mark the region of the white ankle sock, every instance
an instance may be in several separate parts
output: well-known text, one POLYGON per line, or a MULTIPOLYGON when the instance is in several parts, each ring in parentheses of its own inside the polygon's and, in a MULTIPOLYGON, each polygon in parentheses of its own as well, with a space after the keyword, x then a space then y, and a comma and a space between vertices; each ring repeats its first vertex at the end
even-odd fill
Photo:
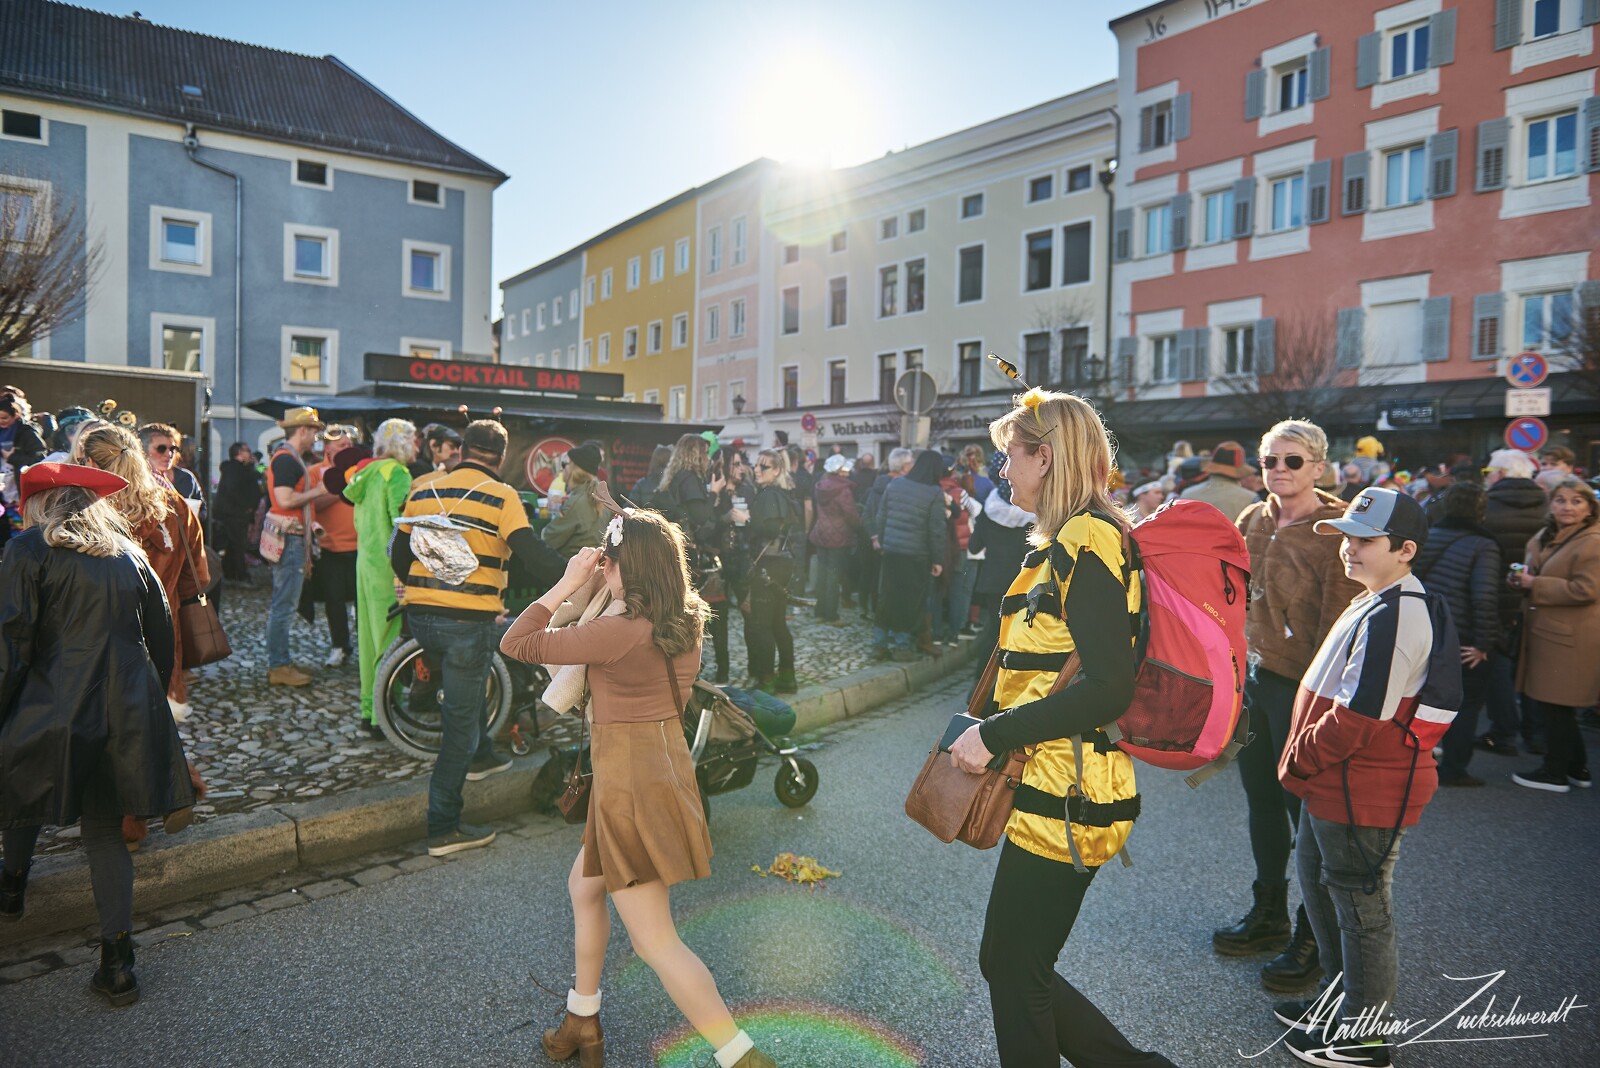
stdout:
POLYGON ((722 1068, 731 1068, 754 1047, 753 1041, 744 1030, 740 1030, 736 1036, 726 1045, 715 1052, 715 1059, 722 1068))
POLYGON ((569 989, 567 1001, 567 1011, 573 1015, 584 1016, 596 1016, 600 1010, 601 1002, 601 995, 598 991, 592 995, 581 995, 574 989, 569 989))

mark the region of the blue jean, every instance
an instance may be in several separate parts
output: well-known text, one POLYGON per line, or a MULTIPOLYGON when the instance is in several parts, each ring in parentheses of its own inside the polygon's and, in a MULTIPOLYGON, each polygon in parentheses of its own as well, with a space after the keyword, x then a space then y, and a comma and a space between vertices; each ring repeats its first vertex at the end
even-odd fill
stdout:
POLYGON ((1531 702, 1525 702, 1516 691, 1515 682, 1517 663, 1515 658, 1494 651, 1490 657, 1490 678, 1487 708, 1490 726, 1487 732, 1496 742, 1516 745, 1520 736, 1525 745, 1543 742, 1544 725, 1540 716, 1531 707, 1531 702))
POLYGON ((888 630, 876 625, 872 629, 872 644, 875 649, 889 650, 896 649, 911 649, 913 636, 911 633, 888 630))
POLYGON ((850 563, 853 547, 833 548, 818 546, 814 548, 819 563, 817 619, 825 622, 837 620, 839 616, 840 589, 850 563))
POLYGON ((945 631, 945 639, 954 640, 969 623, 973 586, 976 580, 979 562, 967 559, 965 551, 958 549, 949 582, 946 604, 947 621, 945 631))
POLYGON ((430 780, 426 831, 430 838, 446 835, 458 828, 464 801, 462 795, 466 774, 475 755, 492 756, 492 740, 483 726, 486 713, 486 690, 491 654, 498 642, 498 629, 492 620, 462 620, 418 613, 407 613, 411 632, 427 654, 440 659, 442 700, 440 748, 430 780))
POLYGON ((286 537, 282 558, 272 568, 271 600, 267 628, 267 651, 269 668, 288 666, 292 663, 289 644, 290 627, 299 603, 305 578, 304 571, 306 544, 304 536, 294 535, 286 537))

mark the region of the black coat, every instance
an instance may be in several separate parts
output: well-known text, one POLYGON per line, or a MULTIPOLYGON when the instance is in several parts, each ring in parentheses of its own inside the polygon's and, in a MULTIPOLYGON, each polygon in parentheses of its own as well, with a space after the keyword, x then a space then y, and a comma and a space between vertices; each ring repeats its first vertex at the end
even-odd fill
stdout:
POLYGON ((1461 526, 1447 520, 1433 526, 1413 565, 1413 571, 1429 592, 1438 593, 1445 597, 1456 625, 1461 644, 1489 652, 1494 651, 1501 633, 1498 609, 1499 590, 1504 586, 1505 573, 1500 552, 1492 536, 1487 530, 1475 525, 1461 526))
MULTIPOLYGON (((1485 518, 1482 525, 1497 542, 1504 567, 1523 561, 1530 538, 1540 530, 1548 513, 1548 500, 1543 490, 1533 479, 1503 478, 1487 489, 1485 518)), ((1508 634, 1522 611, 1525 595, 1501 583, 1499 590, 1500 623, 1502 632, 1508 634)))
POLYGON ((253 515, 264 493, 260 473, 253 464, 230 459, 219 464, 219 481, 216 497, 216 505, 220 513, 231 515, 253 515))
POLYGON ((173 665, 173 632, 162 584, 142 554, 103 558, 47 546, 36 528, 13 537, 0 564, 0 826, 71 825, 83 815, 159 817, 195 802, 182 746, 166 695, 173 665))

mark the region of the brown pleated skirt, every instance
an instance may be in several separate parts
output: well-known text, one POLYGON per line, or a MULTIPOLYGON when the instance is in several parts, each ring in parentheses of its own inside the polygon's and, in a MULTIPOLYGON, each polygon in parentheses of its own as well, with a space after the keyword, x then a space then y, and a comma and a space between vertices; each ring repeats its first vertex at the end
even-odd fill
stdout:
POLYGON ((604 877, 608 892, 657 880, 669 885, 709 876, 712 848, 690 754, 677 719, 659 722, 595 723, 590 732, 594 776, 584 837, 584 877, 604 877))

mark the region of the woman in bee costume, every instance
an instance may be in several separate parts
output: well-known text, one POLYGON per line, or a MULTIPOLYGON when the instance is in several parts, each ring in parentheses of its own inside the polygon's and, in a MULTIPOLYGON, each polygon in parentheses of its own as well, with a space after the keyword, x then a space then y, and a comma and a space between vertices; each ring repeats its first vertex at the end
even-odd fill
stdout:
POLYGON ((1000 1063, 1003 1068, 1057 1067, 1064 1056, 1075 1067, 1172 1068, 1165 1056, 1139 1050, 1054 968, 1096 871, 1121 852, 1140 808, 1131 758, 1110 743, 1102 729, 1126 711, 1133 694, 1135 617, 1140 603, 1140 581, 1124 553, 1126 520, 1108 494, 1114 452, 1106 431, 1093 407, 1075 396, 1032 389, 990 427, 992 441, 1008 457, 1000 475, 1011 482, 1013 503, 1039 517, 1028 538, 1032 546, 1001 604, 999 667, 994 696, 997 713, 967 731, 951 749, 956 766, 979 772, 997 754, 1020 748, 1031 753, 1006 831, 986 916, 979 963, 989 985, 1000 1063), (1074 651, 1081 660, 1081 677, 1053 695, 1052 685, 1074 651))

